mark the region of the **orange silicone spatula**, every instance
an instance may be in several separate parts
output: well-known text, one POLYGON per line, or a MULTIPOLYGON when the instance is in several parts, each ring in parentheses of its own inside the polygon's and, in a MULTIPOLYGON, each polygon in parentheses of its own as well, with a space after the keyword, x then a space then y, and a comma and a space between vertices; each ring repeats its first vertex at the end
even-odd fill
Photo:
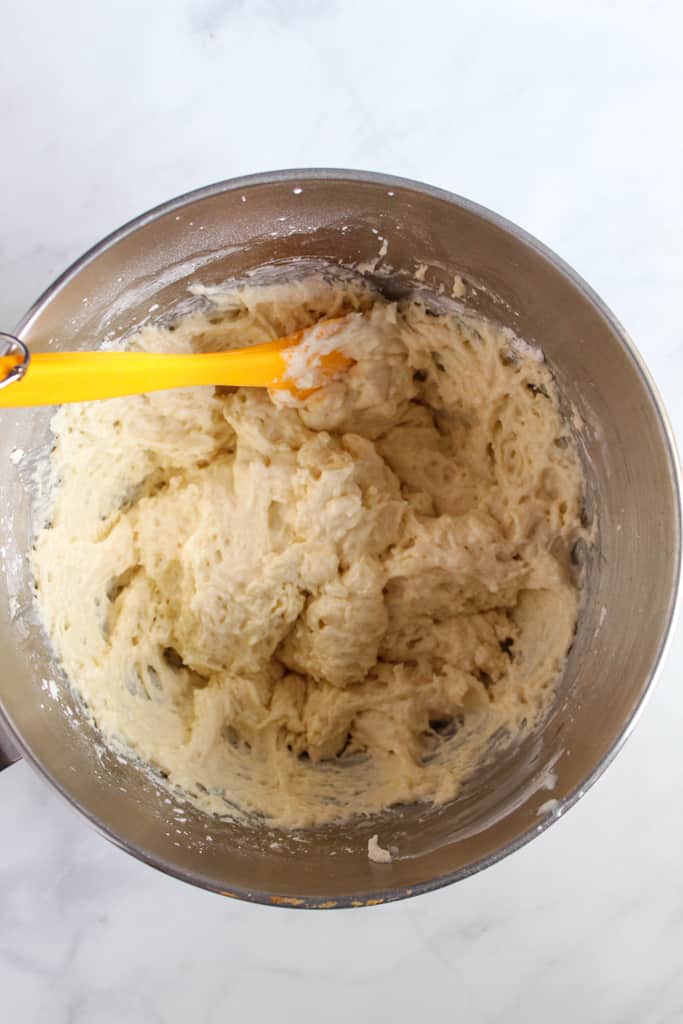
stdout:
POLYGON ((169 354, 134 351, 92 351, 35 353, 28 358, 26 350, 15 343, 14 350, 0 358, 0 384, 7 383, 0 391, 0 408, 60 404, 104 399, 161 390, 206 385, 242 386, 289 390, 299 397, 304 397, 324 384, 326 380, 348 369, 355 361, 333 348, 329 340, 345 326, 346 316, 322 321, 314 326, 276 340, 246 348, 214 353, 169 354), (25 367, 23 375, 11 381, 7 379, 19 367, 25 367))

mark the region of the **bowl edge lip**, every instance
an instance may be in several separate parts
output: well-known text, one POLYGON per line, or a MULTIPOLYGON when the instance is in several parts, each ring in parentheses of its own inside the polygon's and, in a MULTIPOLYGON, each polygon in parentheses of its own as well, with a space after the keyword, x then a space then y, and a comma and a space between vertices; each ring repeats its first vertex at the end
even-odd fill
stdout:
POLYGON ((409 178, 365 170, 315 167, 275 170, 226 179, 178 195, 139 214, 95 243, 68 266, 42 293, 19 321, 14 333, 25 332, 47 304, 83 269, 122 239, 163 216, 199 200, 260 185, 313 181, 350 182, 400 188, 447 202, 485 220, 526 245, 568 279, 605 320, 639 373, 657 415, 670 462, 675 510, 676 547, 672 589, 665 623, 649 676, 624 727, 585 780, 559 802, 561 808, 493 852, 456 870, 416 884, 333 898, 315 897, 236 889, 228 891, 206 877, 180 867, 124 840, 54 779, 38 757, 27 747, 0 699, 0 714, 11 740, 22 755, 95 829, 112 843, 139 860, 172 877, 204 889, 249 902, 298 909, 330 909, 378 905, 437 890, 493 866, 540 835, 579 801, 614 760, 636 727, 659 678, 673 638, 681 604, 681 543, 682 521, 681 496, 681 468, 674 433, 664 402, 649 370, 629 334, 595 290, 576 271, 544 243, 513 222, 482 205, 450 191, 409 178))

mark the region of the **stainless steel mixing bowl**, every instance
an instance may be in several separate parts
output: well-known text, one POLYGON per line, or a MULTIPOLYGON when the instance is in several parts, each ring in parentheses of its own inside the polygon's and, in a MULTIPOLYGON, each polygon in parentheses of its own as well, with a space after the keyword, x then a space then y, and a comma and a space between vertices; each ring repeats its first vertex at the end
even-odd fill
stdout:
POLYGON ((87 348, 179 306, 191 283, 216 284, 265 265, 300 256, 374 266, 381 288, 398 294, 410 285, 419 265, 427 266, 425 284, 450 293, 455 273, 466 281, 469 303, 544 349, 566 398, 578 412, 589 481, 588 517, 599 511, 599 539, 593 550, 575 552, 586 561, 586 600, 557 700, 541 732, 481 768, 454 803, 440 808, 408 807, 367 821, 287 836, 256 822, 246 826, 214 820, 189 807, 180 812, 148 774, 108 753, 68 692, 34 615, 25 554, 31 542, 27 473, 9 459, 13 448, 30 452, 49 443, 48 410, 2 412, 0 514, 3 520, 0 646, 5 762, 24 755, 90 821, 128 852, 177 877, 213 890, 260 902, 303 907, 357 906, 400 898, 445 885, 489 865, 534 837, 584 793, 614 756, 633 727, 661 661, 675 610, 680 564, 680 497, 674 442, 653 383, 621 326, 592 290, 557 257, 514 225, 464 199, 411 181, 351 171, 307 170, 278 172, 229 181, 185 195, 139 217, 94 247, 47 290, 16 328, 32 350, 87 348), (369 862, 367 840, 374 833, 400 853, 390 865, 369 862), (383 238, 389 243, 385 259, 377 258, 383 238), (386 262, 393 274, 380 275, 386 262))

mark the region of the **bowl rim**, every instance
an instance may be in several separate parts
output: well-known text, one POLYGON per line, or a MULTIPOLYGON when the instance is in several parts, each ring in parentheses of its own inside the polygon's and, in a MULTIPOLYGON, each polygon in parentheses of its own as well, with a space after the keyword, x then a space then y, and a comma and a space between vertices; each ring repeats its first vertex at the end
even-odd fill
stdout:
POLYGON ((229 192, 260 185, 322 181, 354 182, 408 190, 453 204, 495 226, 525 244, 560 272, 590 303, 607 322, 629 356, 650 397, 658 417, 671 467, 676 529, 675 576, 666 620, 650 674, 621 732, 587 777, 559 802, 557 810, 498 849, 461 868, 411 886, 374 890, 367 893, 330 899, 279 894, 237 889, 226 890, 197 872, 183 868, 123 839, 54 779, 37 754, 25 744, 0 699, 0 726, 6 727, 11 741, 21 755, 104 837, 139 860, 172 877, 213 892, 254 903, 305 909, 327 909, 378 905, 433 891, 474 875, 519 850, 553 824, 580 800, 612 762, 634 730, 658 680, 671 643, 681 604, 681 543, 682 521, 681 499, 682 483, 681 468, 673 429, 661 396, 651 374, 628 332, 593 288, 575 270, 546 245, 510 220, 475 202, 450 191, 412 179, 366 170, 316 167, 283 169, 226 179, 181 194, 139 214, 86 250, 44 290, 16 325, 15 334, 20 337, 60 291, 86 267, 107 250, 142 227, 193 202, 229 192))

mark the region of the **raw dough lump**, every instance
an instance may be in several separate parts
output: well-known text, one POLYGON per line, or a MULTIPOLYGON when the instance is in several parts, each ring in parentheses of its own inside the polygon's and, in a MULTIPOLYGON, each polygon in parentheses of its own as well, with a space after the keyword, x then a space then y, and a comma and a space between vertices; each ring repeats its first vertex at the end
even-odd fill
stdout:
POLYGON ((540 354, 504 330, 460 308, 437 315, 418 297, 397 303, 386 301, 362 282, 317 276, 259 286, 204 290, 203 307, 172 327, 144 327, 128 345, 158 351, 212 351, 266 341, 332 316, 352 313, 337 345, 357 361, 350 371, 303 401, 250 389, 198 388, 64 407, 54 416, 54 507, 37 535, 33 564, 42 616, 64 668, 107 741, 140 757, 209 812, 263 815, 277 826, 298 827, 371 812, 408 800, 442 802, 452 798, 495 734, 516 738, 544 711, 574 633, 578 602, 568 554, 580 529, 582 476, 576 451, 559 411, 555 384, 540 354))

